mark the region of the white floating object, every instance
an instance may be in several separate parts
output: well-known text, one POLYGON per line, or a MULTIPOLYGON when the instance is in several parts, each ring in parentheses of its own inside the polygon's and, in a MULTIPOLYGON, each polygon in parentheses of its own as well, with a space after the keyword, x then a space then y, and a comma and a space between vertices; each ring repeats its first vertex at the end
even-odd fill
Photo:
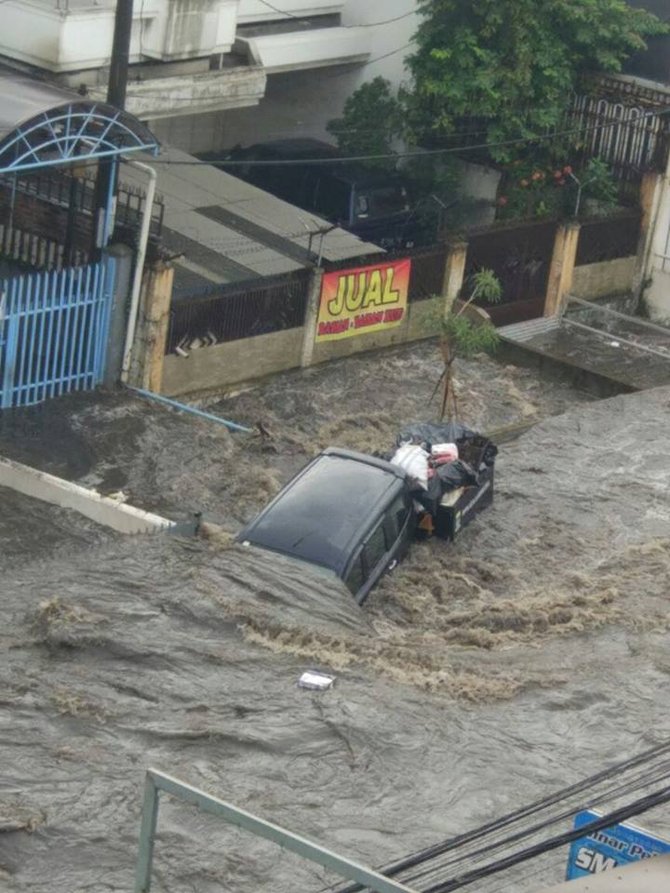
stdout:
POLYGON ((305 671, 300 677, 297 684, 302 688, 321 691, 329 689, 335 681, 335 677, 315 671, 305 671))
POLYGON ((620 342, 615 340, 609 342, 609 345, 616 348, 620 347, 620 342))

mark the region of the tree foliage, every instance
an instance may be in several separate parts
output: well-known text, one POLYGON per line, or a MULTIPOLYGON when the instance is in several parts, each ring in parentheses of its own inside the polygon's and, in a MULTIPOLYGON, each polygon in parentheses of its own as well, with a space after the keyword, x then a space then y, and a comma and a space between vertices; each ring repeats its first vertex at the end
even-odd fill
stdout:
MULTIPOLYGON (((501 283, 493 270, 485 267, 469 277, 464 286, 464 292, 458 305, 452 305, 446 314, 441 307, 438 312, 437 327, 439 334, 439 342, 444 368, 434 392, 442 385, 442 396, 440 414, 441 420, 446 414, 451 418, 458 418, 458 400, 454 379, 454 365, 458 356, 472 356, 478 353, 495 351, 501 339, 491 321, 468 317, 467 310, 477 298, 492 303, 498 303, 503 295, 501 283)), ((432 319, 429 324, 433 328, 432 319)))
MULTIPOLYGON (((484 136, 490 143, 535 136, 557 125, 581 74, 591 71, 620 71, 623 60, 645 46, 645 37, 663 32, 666 28, 652 13, 631 7, 623 0, 439 0, 420 0, 419 10, 423 18, 416 35, 416 51, 408 60, 414 83, 407 94, 412 129, 422 138, 429 133, 437 135, 452 130, 456 118, 473 117, 486 119, 484 136)), ((504 150, 497 157, 505 158, 504 150)))
MULTIPOLYGON (((376 77, 372 81, 364 83, 346 100, 341 118, 333 119, 328 122, 326 130, 336 138, 340 150, 346 155, 388 155, 393 154, 392 142, 401 129, 401 112, 398 100, 392 95, 390 82, 381 77, 376 77)), ((385 166, 393 166, 393 160, 385 161, 385 166)))

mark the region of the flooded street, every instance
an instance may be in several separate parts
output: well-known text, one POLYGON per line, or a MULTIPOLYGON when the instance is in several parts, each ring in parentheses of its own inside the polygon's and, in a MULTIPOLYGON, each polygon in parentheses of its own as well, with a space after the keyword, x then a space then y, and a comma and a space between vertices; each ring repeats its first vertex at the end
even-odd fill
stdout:
MULTIPOLYGON (((133 504, 180 520, 196 510, 223 529, 199 540, 164 536, 123 538, 73 515, 0 490, 3 618, 0 699, 0 889, 42 893, 132 890, 144 770, 152 766, 374 867, 479 825, 669 738, 670 508, 669 387, 597 402, 562 383, 536 380, 532 372, 482 359, 461 363, 459 376, 463 422, 484 432, 527 423, 531 430, 499 449, 495 503, 452 543, 425 541, 358 607, 346 590, 324 576, 230 545, 230 536, 317 450, 328 445, 386 452, 403 424, 436 415, 429 399, 441 370, 432 346, 421 345, 281 376, 259 388, 205 404, 209 411, 267 432, 247 436, 119 394, 76 397, 24 414, 0 428, 0 453, 107 492, 122 490, 133 504), (333 690, 318 694, 295 686, 308 667, 336 674, 333 690)), ((152 891, 320 891, 336 879, 288 854, 167 799, 161 807, 152 891)), ((563 850, 514 871, 514 889, 534 891, 563 879, 566 854, 563 850)), ((638 821, 660 834, 670 835, 670 809, 658 808, 638 821)), ((483 893, 510 889, 502 875, 467 888, 483 893)))

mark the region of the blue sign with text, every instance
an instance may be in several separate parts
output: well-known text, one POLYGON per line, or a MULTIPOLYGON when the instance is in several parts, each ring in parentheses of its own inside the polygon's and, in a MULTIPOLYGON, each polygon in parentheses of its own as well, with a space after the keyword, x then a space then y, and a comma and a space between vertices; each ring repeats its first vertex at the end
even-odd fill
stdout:
MULTIPOLYGON (((575 840, 570 847, 566 876, 566 880, 572 880, 663 853, 670 853, 670 842, 627 823, 621 823, 575 840)), ((593 822, 602 817, 600 813, 590 810, 585 810, 575 815, 574 828, 577 829, 593 822)))

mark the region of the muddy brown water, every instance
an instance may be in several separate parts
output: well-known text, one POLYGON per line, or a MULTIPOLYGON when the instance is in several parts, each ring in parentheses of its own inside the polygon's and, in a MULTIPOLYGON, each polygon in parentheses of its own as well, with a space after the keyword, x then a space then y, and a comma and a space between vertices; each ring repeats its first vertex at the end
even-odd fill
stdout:
MULTIPOLYGON (((496 467, 496 503, 448 547, 438 541, 416 544, 407 560, 377 588, 362 609, 325 576, 231 546, 225 531, 201 540, 165 537, 122 538, 71 514, 1 491, 2 583, 0 889, 42 891, 132 890, 143 774, 152 765, 370 865, 379 865, 500 815, 669 737, 670 462, 667 453, 670 388, 593 402, 560 383, 537 382, 529 372, 480 360, 462 364, 464 418, 482 430, 524 420, 538 424, 501 451, 496 467), (338 676, 332 691, 314 694, 295 686, 301 671, 314 666, 338 676)), ((402 423, 430 415, 426 405, 439 368, 429 353, 398 351, 276 379, 263 388, 208 403, 208 409, 245 423, 261 421, 272 437, 243 436, 115 394, 76 398, 15 419, 0 430, 0 452, 105 490, 126 490, 135 504, 177 517, 198 509, 233 533, 315 449, 328 444, 383 450, 402 423)), ((322 889, 332 876, 168 800, 161 807, 153 889, 161 891, 322 889)), ((513 889, 533 890, 562 879, 565 852, 537 867, 516 871, 513 889)), ((658 808, 640 822, 670 835, 669 812, 658 808)), ((467 889, 510 890, 501 877, 467 889)))

